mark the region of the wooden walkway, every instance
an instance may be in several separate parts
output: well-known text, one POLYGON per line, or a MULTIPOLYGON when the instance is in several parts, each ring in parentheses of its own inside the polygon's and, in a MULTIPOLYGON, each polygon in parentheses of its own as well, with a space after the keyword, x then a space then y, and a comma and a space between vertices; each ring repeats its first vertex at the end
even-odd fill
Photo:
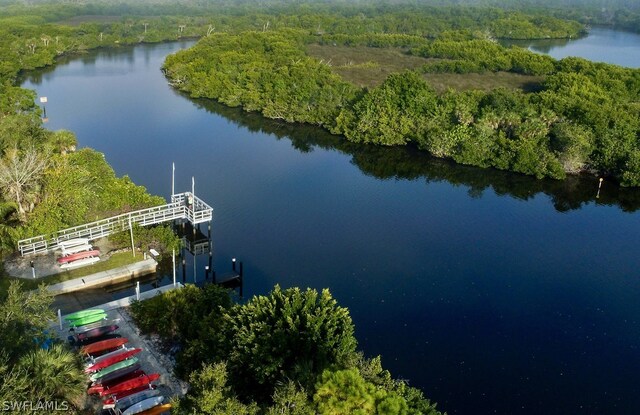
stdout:
POLYGON ((92 240, 130 229, 133 224, 145 226, 181 219, 189 221, 193 225, 210 221, 213 217, 213 208, 190 192, 172 195, 171 203, 160 206, 134 211, 78 226, 61 230, 51 235, 42 235, 18 241, 18 248, 22 256, 52 251, 59 247, 59 243, 76 238, 85 238, 92 240))

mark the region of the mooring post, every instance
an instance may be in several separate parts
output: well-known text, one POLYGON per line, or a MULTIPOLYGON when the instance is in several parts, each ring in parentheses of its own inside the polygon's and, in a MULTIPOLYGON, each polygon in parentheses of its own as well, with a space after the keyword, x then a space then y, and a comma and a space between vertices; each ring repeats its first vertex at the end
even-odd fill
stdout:
POLYGON ((209 252, 208 263, 208 267, 212 272, 214 276, 214 280, 215 278, 215 271, 213 270, 212 261, 212 252, 210 247, 209 252))
POLYGON ((240 270, 239 274, 240 276, 240 296, 242 299, 243 295, 243 287, 244 283, 243 278, 243 262, 240 262, 239 266, 240 270))
POLYGON ((58 314, 59 324, 60 330, 64 329, 63 328, 62 320, 61 311, 62 310, 58 309, 57 314, 58 314))
POLYGON ((34 260, 30 261, 30 264, 32 272, 32 278, 34 279, 36 278, 35 267, 34 261, 32 261, 34 260))
POLYGON ((603 178, 599 178, 599 182, 596 198, 599 198, 601 188, 603 180, 604 180, 603 178))
POLYGON ((138 280, 136 283, 136 298, 138 302, 140 299, 140 283, 138 280))

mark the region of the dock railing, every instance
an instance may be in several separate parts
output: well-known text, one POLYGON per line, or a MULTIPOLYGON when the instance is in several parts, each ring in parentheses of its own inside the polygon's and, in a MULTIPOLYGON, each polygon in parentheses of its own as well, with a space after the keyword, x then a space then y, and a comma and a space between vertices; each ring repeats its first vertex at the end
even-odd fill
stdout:
POLYGON ((163 205, 130 212, 85 224, 61 230, 49 235, 42 235, 18 241, 18 248, 22 256, 47 252, 58 248, 60 242, 78 238, 85 238, 92 240, 107 236, 114 233, 126 230, 134 224, 146 226, 179 219, 187 220, 193 225, 210 221, 213 217, 213 209, 206 203, 191 193, 187 192, 173 195, 171 203, 163 205))

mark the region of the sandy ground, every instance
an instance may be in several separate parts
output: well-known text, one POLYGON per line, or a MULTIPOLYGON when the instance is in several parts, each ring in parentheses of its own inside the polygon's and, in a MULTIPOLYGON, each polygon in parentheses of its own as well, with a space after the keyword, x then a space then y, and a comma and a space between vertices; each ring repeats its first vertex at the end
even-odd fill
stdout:
MULTIPOLYGON (((188 388, 188 384, 177 379, 173 374, 173 369, 175 365, 175 361, 172 357, 162 353, 159 339, 156 337, 142 335, 126 308, 112 310, 107 312, 108 320, 104 322, 104 325, 115 324, 119 326, 118 333, 129 340, 126 346, 140 348, 143 350, 137 356, 141 365, 142 370, 149 374, 158 373, 161 375, 160 379, 154 383, 158 386, 158 390, 165 396, 165 403, 169 402, 170 398, 183 396, 186 392, 188 388)), ((99 413, 102 404, 100 399, 94 395, 87 398, 87 407, 95 409, 99 413)), ((69 334, 68 327, 63 326, 63 330, 59 330, 59 326, 56 324, 56 329, 60 338, 66 341, 69 334)))

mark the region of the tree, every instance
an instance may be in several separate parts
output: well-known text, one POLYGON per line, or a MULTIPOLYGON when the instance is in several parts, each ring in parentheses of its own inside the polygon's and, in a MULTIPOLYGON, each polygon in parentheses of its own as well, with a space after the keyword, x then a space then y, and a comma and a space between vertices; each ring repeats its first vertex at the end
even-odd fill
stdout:
POLYGON ((16 227, 19 221, 16 216, 17 208, 16 204, 11 202, 0 202, 0 256, 4 250, 10 251, 15 248, 15 239, 16 227))
POLYGON ((79 355, 67 349, 61 344, 55 344, 48 349, 38 348, 23 356, 18 363, 17 368, 27 373, 30 380, 27 390, 28 397, 33 400, 44 400, 73 401, 77 406, 86 389, 86 377, 83 371, 82 362, 79 355))
POLYGON ((316 392, 313 398, 321 415, 372 415, 376 414, 383 415, 409 415, 409 408, 405 399, 394 391, 390 391, 377 387, 372 383, 365 380, 356 368, 333 371, 328 370, 324 371, 316 387, 316 392))
POLYGON ((25 221, 27 211, 31 211, 37 194, 37 186, 48 163, 43 154, 34 149, 30 149, 20 155, 18 150, 10 151, 8 155, 0 161, 0 188, 3 192, 6 198, 17 203, 20 220, 25 221))
POLYGON ((315 414, 313 406, 309 401, 306 391, 299 385, 290 380, 277 386, 272 397, 273 405, 267 410, 266 415, 311 415, 315 414))
POLYGON ((42 286, 37 291, 25 292, 21 290, 21 283, 12 281, 8 289, 7 294, 0 305, 0 343, 0 350, 6 353, 9 363, 15 363, 18 358, 33 348, 34 344, 34 338, 41 337, 48 326, 49 322, 54 319, 54 314, 49 308, 54 296, 42 286))
POLYGON ((364 380, 356 368, 344 370, 335 371, 325 370, 316 386, 316 392, 314 396, 314 401, 317 405, 320 415, 344 415, 348 414, 359 415, 375 414, 376 410, 376 389, 374 385, 364 380))
POLYGON ((228 359, 231 381, 241 396, 252 397, 260 402, 266 401, 271 397, 278 382, 293 381, 308 389, 312 389, 316 378, 326 368, 345 360, 355 352, 356 344, 353 324, 347 309, 339 306, 326 288, 319 294, 316 290, 308 289, 304 292, 298 288, 282 290, 277 285, 269 296, 256 296, 243 306, 235 306, 224 316, 226 325, 223 338, 228 340, 219 357, 228 359))
POLYGON ((172 412, 178 414, 188 414, 225 415, 229 414, 238 415, 252 415, 257 414, 257 406, 254 404, 246 405, 240 402, 232 393, 230 388, 227 384, 227 371, 225 363, 217 363, 212 365, 205 365, 199 370, 192 373, 189 379, 191 387, 187 395, 173 407, 172 412))

